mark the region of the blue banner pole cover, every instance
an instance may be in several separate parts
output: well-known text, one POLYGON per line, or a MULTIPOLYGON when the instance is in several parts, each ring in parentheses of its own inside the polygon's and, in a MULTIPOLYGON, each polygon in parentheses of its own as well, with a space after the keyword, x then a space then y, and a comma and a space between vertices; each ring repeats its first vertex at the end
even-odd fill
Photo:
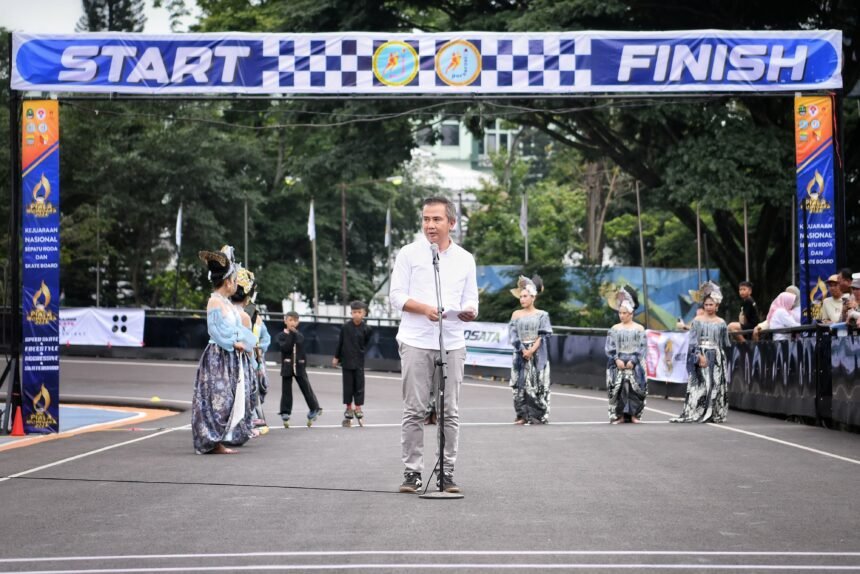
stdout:
POLYGON ((59 205, 59 109, 57 100, 30 100, 23 103, 22 116, 22 221, 23 243, 22 304, 23 341, 22 362, 22 406, 25 432, 29 434, 46 434, 59 432, 59 258, 60 254, 59 229, 60 222, 59 205))
POLYGON ((836 272, 836 236, 834 206, 834 190, 833 99, 829 96, 797 96, 794 101, 794 109, 796 148, 796 195, 799 278, 803 323, 820 319, 822 302, 828 295, 826 284, 827 278, 836 272))
POLYGON ((403 94, 443 94, 454 95, 664 93, 705 92, 811 92, 842 88, 842 34, 840 30, 760 31, 697 30, 649 32, 560 32, 514 33, 466 32, 424 33, 347 32, 335 33, 220 33, 153 35, 113 32, 54 35, 13 33, 12 88, 21 91, 109 93, 118 94, 314 94, 321 95, 372 94, 381 96, 403 94))

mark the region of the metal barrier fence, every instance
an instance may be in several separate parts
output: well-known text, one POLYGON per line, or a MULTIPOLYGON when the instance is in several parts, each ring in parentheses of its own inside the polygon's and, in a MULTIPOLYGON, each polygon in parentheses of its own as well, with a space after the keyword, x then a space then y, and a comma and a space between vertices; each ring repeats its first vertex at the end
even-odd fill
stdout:
MULTIPOLYGON (((766 340, 733 344, 729 357, 731 372, 728 392, 730 407, 781 416, 801 418, 823 424, 834 423, 860 428, 860 335, 855 331, 841 331, 838 337, 828 326, 788 328, 776 332, 792 333, 792 340, 766 340)), ((205 311, 187 311, 147 310, 144 330, 145 346, 141 348, 64 347, 61 354, 126 358, 197 359, 208 341, 205 311)), ((549 350, 554 383, 597 389, 605 388, 606 359, 604 351, 606 329, 562 328, 550 339, 549 350)), ((329 365, 335 350, 343 317, 319 317, 313 323, 305 317, 300 325, 310 365, 329 365)), ((396 340, 396 322, 388 319, 371 318, 374 331, 367 357, 367 367, 375 370, 399 372, 400 364, 396 340)), ((648 391, 653 395, 683 396, 685 385, 652 381, 648 391)), ((9 344, 8 310, 0 309, 0 345, 9 344)), ((506 378, 510 373, 505 369, 470 367, 469 373, 506 378)), ((266 324, 274 339, 283 328, 282 315, 271 313, 266 324)), ((269 360, 280 361, 279 355, 273 346, 268 355, 269 360)))

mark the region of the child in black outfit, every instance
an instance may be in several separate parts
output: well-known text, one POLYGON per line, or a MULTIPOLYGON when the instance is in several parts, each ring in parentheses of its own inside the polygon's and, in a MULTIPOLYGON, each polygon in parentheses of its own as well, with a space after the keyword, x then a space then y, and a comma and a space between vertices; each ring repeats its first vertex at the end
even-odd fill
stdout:
POLYGON ((351 306, 351 320, 346 322, 341 330, 336 351, 332 363, 336 368, 340 363, 342 367, 343 391, 343 399, 345 407, 343 427, 351 427, 353 416, 357 419, 359 425, 363 426, 363 411, 365 382, 364 373, 364 357, 372 335, 372 329, 366 324, 365 320, 367 305, 360 301, 352 301, 351 306))
POLYGON ((322 410, 311 387, 306 368, 306 354, 303 346, 304 338, 298 329, 299 321, 298 313, 291 311, 284 315, 285 329, 277 336, 277 343, 281 352, 282 361, 281 365, 282 391, 280 406, 280 414, 285 428, 289 428, 289 422, 293 405, 292 388, 292 379, 295 378, 309 409, 307 417, 307 426, 311 426, 316 419, 322 414, 322 410))

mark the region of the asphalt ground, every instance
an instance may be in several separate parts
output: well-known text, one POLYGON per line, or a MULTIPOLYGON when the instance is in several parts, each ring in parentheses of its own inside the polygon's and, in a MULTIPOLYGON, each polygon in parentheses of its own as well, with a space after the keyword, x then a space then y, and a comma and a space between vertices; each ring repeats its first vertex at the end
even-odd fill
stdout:
MULTIPOLYGON (((402 478, 399 435, 400 383, 398 374, 368 372, 365 428, 341 428, 340 371, 313 369, 310 378, 325 412, 312 429, 299 425, 305 405, 296 388, 293 429, 278 427, 279 378, 274 370, 266 412, 273 431, 246 444, 236 456, 194 455, 187 411, 147 422, 82 433, 0 452, 0 572, 244 572, 248 571, 381 572, 569 571, 792 572, 860 571, 860 436, 733 411, 725 425, 674 425, 666 422, 682 408, 680 402, 650 397, 643 425, 608 425, 604 394, 560 385, 554 387, 550 425, 515 427, 509 388, 500 382, 467 379, 461 391, 461 436, 456 478, 466 496, 460 500, 429 500, 396 492, 402 478)), ((78 402, 185 409, 189 408, 196 364, 71 359, 62 361, 61 397, 78 402)), ((432 456, 436 427, 428 427, 425 450, 432 456)))

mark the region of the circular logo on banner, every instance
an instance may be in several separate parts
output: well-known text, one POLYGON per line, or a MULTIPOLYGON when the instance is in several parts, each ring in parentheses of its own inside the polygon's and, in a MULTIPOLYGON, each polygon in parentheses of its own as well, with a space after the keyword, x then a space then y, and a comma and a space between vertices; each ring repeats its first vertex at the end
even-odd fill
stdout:
POLYGON ((478 77, 481 71, 481 55, 475 45, 465 40, 455 40, 444 44, 436 53, 436 73, 447 84, 453 86, 465 86, 474 82, 478 77))
POLYGON ((417 75, 419 68, 419 61, 418 54, 412 46, 402 41, 391 41, 383 44, 375 51, 372 64, 375 77, 382 83, 389 86, 403 86, 409 84, 417 75))

